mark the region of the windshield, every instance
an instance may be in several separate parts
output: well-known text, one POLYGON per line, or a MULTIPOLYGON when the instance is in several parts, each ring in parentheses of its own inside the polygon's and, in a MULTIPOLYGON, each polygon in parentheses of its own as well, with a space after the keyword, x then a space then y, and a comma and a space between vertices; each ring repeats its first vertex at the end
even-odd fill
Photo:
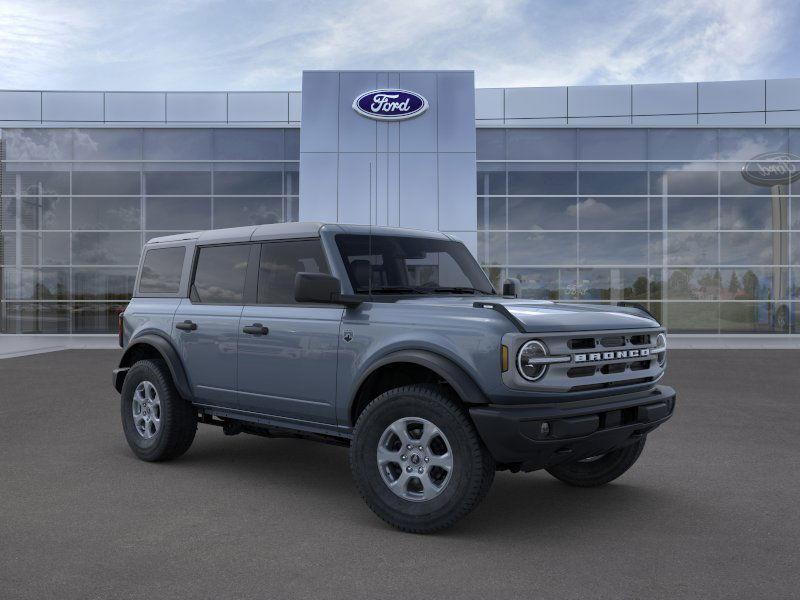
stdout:
POLYGON ((381 235, 341 234, 335 237, 355 293, 362 294, 494 294, 492 286, 476 261, 464 245, 459 242, 442 239, 381 235))

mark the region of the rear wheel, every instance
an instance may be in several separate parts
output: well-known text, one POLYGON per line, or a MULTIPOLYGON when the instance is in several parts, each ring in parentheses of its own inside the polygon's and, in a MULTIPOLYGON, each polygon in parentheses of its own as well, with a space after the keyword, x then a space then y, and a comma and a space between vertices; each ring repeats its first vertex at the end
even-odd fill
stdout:
POLYGON ((360 493, 370 508, 387 523, 408 532, 428 533, 449 527, 470 512, 487 493, 494 477, 495 465, 462 407, 442 393, 436 385, 413 385, 390 390, 372 401, 360 415, 355 429, 350 454, 351 469, 360 493))
POLYGON ((576 461, 547 468, 548 472, 558 479, 570 485, 581 487, 593 487, 603 485, 619 477, 635 464, 642 452, 647 438, 643 436, 639 441, 604 454, 586 458, 576 461))
POLYGON ((197 427, 196 413, 190 403, 181 398, 174 386, 169 370, 162 360, 143 360, 134 364, 126 375, 121 394, 121 415, 123 428, 127 442, 138 458, 147 461, 163 461, 178 457, 187 451, 193 441, 197 427))

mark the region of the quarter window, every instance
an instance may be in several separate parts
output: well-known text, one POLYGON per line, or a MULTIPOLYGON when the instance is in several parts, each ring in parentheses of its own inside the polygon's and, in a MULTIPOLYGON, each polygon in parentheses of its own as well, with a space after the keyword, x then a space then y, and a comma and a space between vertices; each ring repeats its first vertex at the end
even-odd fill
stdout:
POLYGON ((205 247, 200 249, 198 256, 194 280, 191 292, 191 297, 194 302, 213 304, 243 304, 244 287, 250 250, 250 244, 236 244, 232 245, 205 247))
POLYGON ((258 304, 295 304, 294 287, 295 277, 298 272, 329 273, 328 268, 320 242, 316 240, 300 240, 302 241, 271 242, 262 244, 258 285, 258 304))
POLYGON ((185 253, 185 247, 177 247, 153 249, 148 250, 145 256, 139 286, 139 292, 144 294, 153 293, 178 293, 185 253))

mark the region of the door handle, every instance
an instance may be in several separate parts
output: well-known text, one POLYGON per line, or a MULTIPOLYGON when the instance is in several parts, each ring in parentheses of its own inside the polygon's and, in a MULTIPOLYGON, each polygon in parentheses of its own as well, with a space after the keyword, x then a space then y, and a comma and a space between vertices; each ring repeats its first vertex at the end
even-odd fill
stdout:
POLYGON ((255 323, 251 325, 243 327, 242 331, 247 334, 256 335, 266 335, 270 332, 268 328, 259 323, 255 323))
POLYGON ((176 324, 174 328, 185 331, 193 331, 198 329, 198 325, 190 320, 186 320, 176 324))

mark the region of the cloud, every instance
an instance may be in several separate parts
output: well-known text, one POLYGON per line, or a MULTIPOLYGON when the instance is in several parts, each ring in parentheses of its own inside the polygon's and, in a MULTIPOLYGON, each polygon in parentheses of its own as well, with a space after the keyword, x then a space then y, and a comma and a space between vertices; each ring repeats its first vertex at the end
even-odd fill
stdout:
POLYGON ((594 0, 584 2, 499 0, 404 0, 341 1, 299 0, 292 2, 145 0, 135 3, 100 3, 77 0, 67 3, 6 0, 0 7, 0 88, 188 89, 299 89, 302 69, 422 69, 445 68, 474 69, 479 87, 685 81, 794 76, 797 46, 793 35, 799 24, 800 7, 788 0, 675 0, 610 2, 594 0))

